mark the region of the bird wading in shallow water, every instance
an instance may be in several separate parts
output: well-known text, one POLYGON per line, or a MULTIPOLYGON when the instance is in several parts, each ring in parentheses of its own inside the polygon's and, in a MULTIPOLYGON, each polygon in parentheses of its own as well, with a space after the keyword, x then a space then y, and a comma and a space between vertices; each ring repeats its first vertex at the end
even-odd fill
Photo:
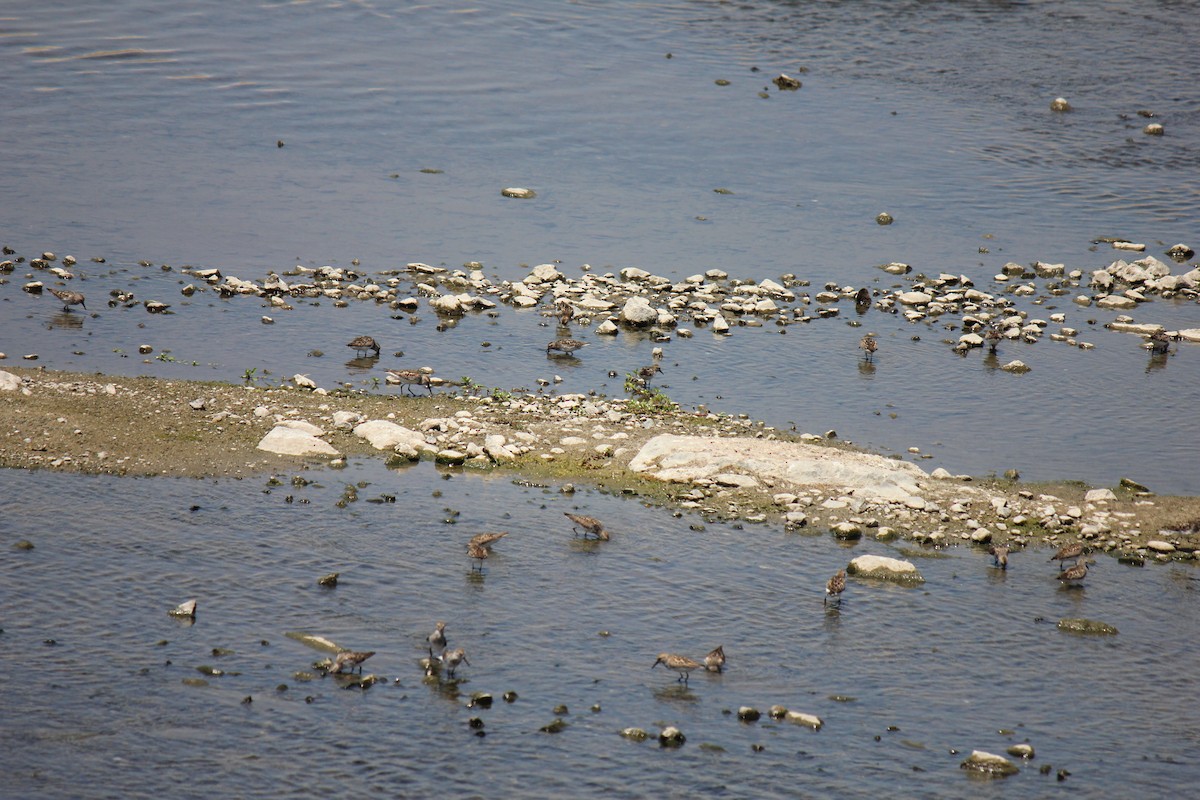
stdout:
POLYGON ((871 334, 866 334, 861 339, 858 346, 864 353, 864 360, 869 361, 873 361, 873 357, 878 348, 877 342, 875 336, 871 334))
POLYGON ((1006 570, 1008 565, 1008 560, 1009 548, 1005 546, 994 545, 989 548, 989 552, 993 557, 993 565, 1002 570, 1006 570))
POLYGON ((470 665, 463 648, 458 648, 443 652, 439 659, 446 668, 449 677, 454 678, 456 670, 460 663, 464 663, 470 665))
POLYGON ((573 524, 572 530, 576 533, 582 535, 586 538, 589 535, 601 541, 608 541, 610 537, 604 525, 599 519, 589 516, 564 512, 564 514, 573 524), (583 529, 581 533, 579 527, 583 529))
POLYGON ((336 674, 342 673, 345 668, 349 667, 352 673, 356 667, 361 674, 362 668, 362 663, 369 658, 374 655, 374 651, 339 651, 335 657, 332 668, 330 672, 336 674))
POLYGON ((49 292, 64 304, 64 311, 70 311, 70 305, 79 305, 86 310, 85 299, 83 294, 78 292, 67 290, 59 290, 51 287, 47 287, 49 292))
POLYGON ((494 543, 507 536, 509 532, 489 532, 477 534, 469 540, 468 546, 474 545, 490 549, 494 543))
POLYGON ((576 310, 573 304, 567 298, 560 298, 556 302, 559 324, 562 327, 567 327, 572 319, 576 316, 576 310))
POLYGON ((550 342, 546 347, 547 355, 551 355, 551 351, 558 351, 565 355, 573 355, 574 351, 586 346, 586 342, 570 338, 563 338, 550 342))
POLYGON ((704 666, 707 671, 722 673, 726 659, 722 644, 708 653, 704 660, 704 666))
POLYGON ((1063 546, 1048 560, 1053 561, 1060 561, 1060 568, 1065 568, 1067 560, 1077 564, 1083 553, 1083 545, 1079 542, 1073 542, 1063 546))
POLYGON ((1078 586, 1082 584, 1083 579, 1087 576, 1089 563, 1095 563, 1088 559, 1082 559, 1074 565, 1058 573, 1057 578, 1062 581, 1064 586, 1078 586))
POLYGON ((364 356, 368 352, 373 351, 376 357, 380 356, 381 349, 378 343, 371 336, 357 336, 345 345, 356 350, 356 355, 360 357, 364 356))
POLYGON ((663 653, 658 655, 656 660, 652 666, 652 669, 660 663, 672 670, 679 672, 678 682, 687 683, 691 670, 702 668, 702 664, 688 657, 680 655, 668 653, 663 653))
POLYGON ((445 635, 446 622, 442 621, 438 621, 433 632, 427 636, 427 640, 430 657, 434 657, 434 648, 438 649, 439 653, 445 649, 447 645, 447 639, 445 635))
POLYGON ((836 605, 840 605, 842 594, 844 591, 846 583, 846 574, 844 570, 839 570, 828 581, 826 585, 826 596, 823 604, 827 605, 831 603, 836 605))

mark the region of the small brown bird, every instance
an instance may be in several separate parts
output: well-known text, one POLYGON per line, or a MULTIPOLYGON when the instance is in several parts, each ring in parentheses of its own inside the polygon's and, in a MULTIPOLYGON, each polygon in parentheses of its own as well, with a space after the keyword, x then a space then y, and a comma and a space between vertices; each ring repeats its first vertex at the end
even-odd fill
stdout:
POLYGON ((570 338, 564 338, 550 342, 546 348, 547 355, 550 355, 552 350, 560 351, 564 355, 571 356, 577 350, 588 345, 588 343, 578 340, 570 338))
POLYGON ((864 351, 864 360, 869 361, 873 361, 873 356, 878 348, 877 342, 875 336, 871 334, 866 334, 861 339, 858 345, 860 349, 864 351))
POLYGON ((842 593, 844 592, 846 583, 846 574, 844 570, 839 569, 828 581, 826 587, 826 596, 823 604, 826 605, 832 602, 840 606, 842 593))
POLYGON ((67 290, 59 290, 52 287, 47 287, 49 292, 59 300, 64 303, 64 311, 70 311, 70 305, 79 305, 86 310, 85 299, 83 294, 78 292, 67 290))
POLYGON ((721 673, 726 660, 722 644, 705 656, 704 663, 705 669, 708 671, 721 673))
POLYGON ((865 310, 870 307, 872 298, 869 290, 865 287, 859 289, 855 296, 855 300, 856 310, 865 310))
POLYGON ((446 622, 442 621, 438 621, 435 626, 435 630, 427 636, 427 641, 431 659, 433 656, 433 649, 436 647, 440 651, 444 650, 447 644, 447 639, 445 635, 446 622))
POLYGON ((563 514, 574 523, 572 528, 575 533, 586 537, 590 535, 601 541, 608 541, 610 536, 602 521, 594 517, 566 512, 563 514), (583 529, 582 533, 579 528, 583 529))
POLYGON ((468 546, 476 545, 490 549, 495 542, 508 535, 507 531, 503 532, 489 532, 477 534, 469 540, 468 546))
POLYGON ((1081 584, 1088 572, 1088 564, 1094 562, 1089 559, 1082 559, 1072 566, 1059 572, 1057 578, 1062 581, 1064 586, 1076 586, 1081 584))
POLYGON ((375 358, 380 355, 381 349, 378 343, 371 336, 357 336, 345 345, 354 348, 357 356, 361 357, 369 351, 374 351, 375 358))
POLYGON ((483 561, 490 556, 490 551, 488 547, 472 541, 468 543, 467 550, 468 557, 478 560, 478 565, 472 568, 482 571, 483 561))
POLYGON ((1081 542, 1073 542, 1063 546, 1048 560, 1052 561, 1056 560, 1060 561, 1060 568, 1065 567, 1067 561, 1077 562, 1083 554, 1083 546, 1081 542))
POLYGON ((558 311, 559 326, 567 327, 572 319, 576 316, 576 310, 574 305, 567 298, 559 298, 556 302, 556 307, 558 311))
POLYGON ((680 676, 677 680, 686 684, 692 670, 704 667, 704 665, 688 657, 680 655, 668 653, 660 653, 652 666, 652 669, 660 663, 672 670, 679 672, 680 676))
POLYGON ((403 392, 406 388, 410 394, 415 396, 415 392, 411 387, 416 386, 426 387, 431 397, 432 393, 432 382, 429 374, 416 370, 387 370, 386 383, 391 384, 400 384, 403 392))
POLYGON ((339 651, 336 655, 330 672, 334 674, 338 674, 342 673, 344 668, 349 667, 352 673, 356 667, 361 674, 363 662, 375 654, 374 651, 339 651))
POLYGON ((457 648, 443 652, 439 659, 447 669, 449 677, 453 678, 456 669, 460 663, 464 663, 470 666, 463 648, 457 648))
POLYGON ((1009 549, 1007 546, 993 545, 989 547, 989 552, 993 557, 993 565, 1002 570, 1007 570, 1009 549))
POLYGON ((656 373, 664 373, 659 365, 654 364, 652 365, 640 367, 637 371, 637 375, 644 386, 648 387, 653 377, 656 373))
POLYGON ((984 337, 989 346, 989 352, 994 353, 997 351, 997 347, 1002 338, 1002 332, 998 326, 991 326, 985 332, 984 337))
POLYGON ((1159 355, 1167 353, 1170 345, 1170 338, 1165 331, 1158 330, 1150 334, 1148 346, 1152 354, 1159 355))

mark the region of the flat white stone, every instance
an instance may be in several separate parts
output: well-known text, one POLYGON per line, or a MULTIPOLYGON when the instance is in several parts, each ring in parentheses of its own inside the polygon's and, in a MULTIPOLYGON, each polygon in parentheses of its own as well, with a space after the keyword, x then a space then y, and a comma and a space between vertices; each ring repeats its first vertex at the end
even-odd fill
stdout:
POLYGON ((395 449, 399 444, 416 450, 426 449, 428 446, 422 434, 418 432, 385 420, 374 420, 362 423, 354 428, 354 434, 366 440, 375 448, 381 450, 395 449))
POLYGON ((324 435, 325 431, 315 425, 303 420, 284 420, 277 425, 300 431, 309 435, 318 437, 324 435))
POLYGON ((302 431, 280 425, 275 427, 263 437, 257 445, 258 449, 283 455, 301 456, 314 455, 329 455, 336 456, 341 454, 328 443, 302 431))
POLYGON ((0 391, 15 391, 20 389, 22 382, 20 377, 14 374, 4 371, 0 371, 0 391))

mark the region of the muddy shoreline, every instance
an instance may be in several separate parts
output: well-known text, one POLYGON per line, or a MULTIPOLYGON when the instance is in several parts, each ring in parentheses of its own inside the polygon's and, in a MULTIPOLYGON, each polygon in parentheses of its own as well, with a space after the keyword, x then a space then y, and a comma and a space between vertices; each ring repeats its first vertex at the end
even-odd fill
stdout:
MULTIPOLYGON (((870 502, 835 486, 774 486, 760 492, 712 481, 666 483, 628 469, 630 462, 646 442, 662 433, 812 442, 819 437, 788 434, 747 418, 631 406, 626 400, 573 395, 479 396, 463 391, 414 397, 356 392, 312 392, 284 385, 274 387, 75 373, 5 366, 22 380, 20 390, 0 392, 0 467, 117 475, 207 478, 248 478, 340 466, 346 457, 390 457, 332 420, 338 411, 388 421, 424 433, 438 448, 479 449, 469 442, 501 432, 511 442, 524 442, 519 455, 502 463, 477 456, 452 469, 498 471, 514 478, 572 491, 575 484, 638 497, 651 504, 712 519, 736 520, 738 525, 781 524, 797 533, 902 539, 931 550, 956 543, 981 547, 1000 542, 1016 549, 1083 539, 1094 550, 1112 553, 1127 562, 1196 560, 1200 555, 1200 498, 1159 496, 1128 486, 1114 487, 1111 500, 1088 502, 1088 487, 1078 483, 1036 484, 958 476, 921 482, 927 507, 870 502), (324 438, 342 454, 341 459, 280 456, 257 449, 258 442, 281 420, 304 420, 326 430, 324 438)), ((833 450, 847 447, 834 440, 824 442, 833 450)))

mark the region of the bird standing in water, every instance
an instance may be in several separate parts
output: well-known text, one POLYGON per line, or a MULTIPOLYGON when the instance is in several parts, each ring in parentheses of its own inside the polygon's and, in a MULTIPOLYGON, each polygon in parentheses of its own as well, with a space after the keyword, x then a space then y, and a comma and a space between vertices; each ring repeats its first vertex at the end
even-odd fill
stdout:
POLYGON ((994 545, 989 548, 989 552, 993 557, 993 565, 1002 570, 1007 570, 1008 560, 1009 548, 1005 546, 994 545))
POLYGON ((846 574, 844 570, 839 570, 828 581, 826 587, 826 596, 823 604, 827 605, 831 602, 840 606, 841 597, 846 585, 846 574))
POLYGON ((570 338, 564 338, 550 342, 546 348, 547 355, 550 355, 552 350, 559 351, 563 354, 568 356, 573 355, 574 351, 586 346, 586 342, 570 338))
POLYGON ((594 517, 566 512, 563 514, 574 523, 572 527, 577 534, 581 533, 578 528, 583 528, 582 534, 585 538, 590 535, 601 541, 608 541, 610 537, 602 521, 594 517))
POLYGON ((358 336, 347 343, 347 346, 355 349, 357 356, 361 357, 369 351, 373 351, 376 357, 380 356, 381 349, 378 343, 371 336, 358 336))
POLYGON ((64 303, 64 311, 70 312, 70 305, 79 305, 86 310, 85 299, 83 294, 78 292, 67 290, 59 290, 51 287, 47 287, 49 292, 59 300, 64 303))
POLYGON ((695 669, 702 668, 704 665, 688 657, 680 655, 668 653, 663 653, 658 655, 652 669, 660 663, 672 670, 679 672, 680 676, 676 681, 679 682, 687 683, 691 671, 695 669))
POLYGON ((860 349, 864 351, 864 360, 869 361, 873 361, 873 356, 878 348, 877 342, 875 336, 871 334, 866 334, 861 339, 858 345, 860 349))
POLYGON ((435 626, 435 630, 427 636, 430 657, 434 657, 434 648, 436 647, 439 651, 443 651, 447 645, 447 639, 445 635, 446 622, 442 621, 438 621, 435 626))
POLYGON ((723 645, 720 645, 705 656, 704 663, 705 669, 708 671, 721 673, 726 660, 725 654, 723 650, 723 645))

